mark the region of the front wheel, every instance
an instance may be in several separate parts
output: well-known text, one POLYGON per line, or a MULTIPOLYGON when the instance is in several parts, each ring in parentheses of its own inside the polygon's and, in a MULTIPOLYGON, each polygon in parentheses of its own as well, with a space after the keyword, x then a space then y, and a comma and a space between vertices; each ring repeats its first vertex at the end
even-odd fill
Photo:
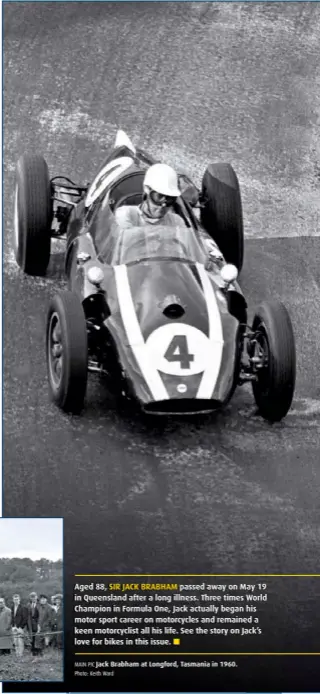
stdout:
POLYGON ((252 383, 254 397, 260 413, 264 418, 272 422, 279 421, 287 414, 291 406, 294 393, 296 373, 296 359, 295 342, 291 319, 285 306, 279 301, 263 302, 257 310, 254 318, 252 327, 255 332, 255 337, 250 347, 252 355, 256 358, 259 365, 257 372, 257 380, 252 383))
POLYGON ((88 355, 86 322, 83 307, 77 295, 69 291, 63 291, 56 294, 50 302, 47 318, 46 345, 47 353, 47 368, 49 384, 52 399, 64 411, 76 414, 80 413, 83 407, 87 384, 87 373, 88 355))

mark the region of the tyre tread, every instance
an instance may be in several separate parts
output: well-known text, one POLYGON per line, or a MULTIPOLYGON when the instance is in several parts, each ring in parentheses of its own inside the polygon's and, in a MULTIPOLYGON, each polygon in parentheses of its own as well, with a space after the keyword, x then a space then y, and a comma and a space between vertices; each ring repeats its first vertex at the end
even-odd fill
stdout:
POLYGON ((291 406, 294 394, 296 374, 296 358, 294 332, 289 314, 283 303, 279 301, 262 302, 257 310, 253 322, 253 329, 256 330, 261 321, 265 326, 270 347, 269 360, 269 390, 264 393, 259 389, 259 385, 253 382, 253 393, 262 416, 271 421, 280 421, 287 413, 291 406))
POLYGON ((45 160, 40 154, 24 154, 19 160, 17 166, 17 179, 22 207, 21 213, 24 238, 24 247, 20 261, 22 268, 27 274, 36 275, 45 274, 50 259, 52 210, 49 171, 45 160))
POLYGON ((243 265, 244 255, 243 214, 239 181, 233 167, 226 163, 215 163, 208 166, 204 174, 202 182, 202 194, 208 201, 206 205, 201 211, 201 222, 207 231, 217 243, 227 262, 233 263, 240 273, 243 265))

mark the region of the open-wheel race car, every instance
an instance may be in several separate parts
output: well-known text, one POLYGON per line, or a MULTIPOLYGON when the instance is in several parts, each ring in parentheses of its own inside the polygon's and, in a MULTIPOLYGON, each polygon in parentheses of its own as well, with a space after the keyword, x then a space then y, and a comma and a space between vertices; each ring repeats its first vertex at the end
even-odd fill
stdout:
POLYGON ((226 404, 237 386, 250 381, 258 410, 263 417, 271 421, 279 421, 287 414, 292 402, 295 384, 295 344, 291 321, 285 306, 279 301, 264 301, 256 311, 251 326, 247 325, 247 304, 237 280, 242 267, 244 243, 241 196, 237 177, 231 165, 218 163, 207 165, 200 190, 185 174, 178 174, 181 195, 174 201, 174 211, 179 217, 179 224, 169 227, 160 222, 154 225, 124 228, 117 221, 117 210, 124 205, 139 206, 143 199, 143 183, 146 170, 155 162, 149 155, 134 146, 125 133, 119 130, 112 150, 90 185, 78 187, 65 177, 50 178, 47 165, 42 156, 25 154, 19 160, 17 166, 14 219, 14 248, 17 262, 24 272, 33 275, 44 275, 50 262, 51 238, 66 238, 65 267, 69 290, 55 293, 48 309, 46 335, 47 367, 50 390, 54 402, 66 412, 78 413, 83 409, 87 385, 88 371, 96 371, 105 375, 113 392, 137 401, 145 412, 156 414, 210 412, 226 404), (210 251, 218 246, 221 255, 210 251))

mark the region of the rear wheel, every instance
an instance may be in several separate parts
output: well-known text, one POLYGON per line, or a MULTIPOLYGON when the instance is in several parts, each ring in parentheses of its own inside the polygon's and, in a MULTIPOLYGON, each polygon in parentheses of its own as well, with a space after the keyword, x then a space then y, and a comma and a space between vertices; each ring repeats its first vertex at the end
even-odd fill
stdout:
POLYGON ((83 407, 87 384, 88 351, 86 322, 83 307, 77 295, 69 291, 64 291, 56 294, 52 299, 48 310, 46 339, 47 359, 47 368, 50 391, 53 401, 64 411, 76 414, 80 413, 83 407))
POLYGON ((274 301, 272 302, 265 302, 258 308, 253 321, 253 330, 257 333, 251 347, 252 353, 261 363, 261 368, 257 370, 258 378, 252 384, 254 397, 260 413, 264 418, 270 421, 279 421, 288 413, 293 399, 296 374, 296 356, 294 335, 290 317, 282 302, 274 301))
POLYGON ((242 268, 244 253, 244 240, 242 206, 239 182, 231 164, 217 163, 208 166, 204 174, 202 182, 202 192, 203 206, 201 210, 201 223, 217 244, 227 262, 235 265, 239 272, 242 268))
POLYGON ((44 275, 50 260, 51 234, 51 229, 53 210, 51 195, 51 187, 47 163, 41 155, 24 154, 17 163, 14 211, 14 235, 13 242, 16 261, 25 273, 32 275, 44 275))

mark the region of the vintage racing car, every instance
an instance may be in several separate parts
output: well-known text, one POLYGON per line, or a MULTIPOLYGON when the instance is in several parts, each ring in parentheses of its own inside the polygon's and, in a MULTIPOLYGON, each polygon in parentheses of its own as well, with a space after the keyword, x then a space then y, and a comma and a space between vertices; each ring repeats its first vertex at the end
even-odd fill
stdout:
POLYGON ((237 176, 230 164, 210 164, 205 171, 200 191, 185 174, 179 174, 181 194, 174 207, 182 222, 171 228, 159 223, 146 230, 145 226, 122 229, 116 220, 115 211, 122 205, 139 205, 142 201, 144 172, 154 161, 149 155, 134 146, 126 134, 119 130, 112 150, 91 184, 80 188, 64 177, 50 178, 43 156, 24 154, 17 163, 14 217, 14 249, 17 262, 24 272, 33 275, 45 275, 49 263, 52 237, 66 237, 65 267, 69 290, 58 292, 51 300, 47 317, 46 342, 48 378, 53 401, 67 412, 78 413, 83 409, 89 371, 98 371, 106 376, 114 392, 136 400, 145 412, 155 414, 211 412, 227 403, 238 385, 250 381, 260 415, 271 421, 279 421, 288 413, 294 393, 296 361, 294 336, 289 314, 280 301, 264 301, 256 311, 252 325, 248 325, 246 301, 236 279, 242 267, 244 242, 241 197, 237 176), (222 260, 209 250, 216 242, 221 252, 222 260))

